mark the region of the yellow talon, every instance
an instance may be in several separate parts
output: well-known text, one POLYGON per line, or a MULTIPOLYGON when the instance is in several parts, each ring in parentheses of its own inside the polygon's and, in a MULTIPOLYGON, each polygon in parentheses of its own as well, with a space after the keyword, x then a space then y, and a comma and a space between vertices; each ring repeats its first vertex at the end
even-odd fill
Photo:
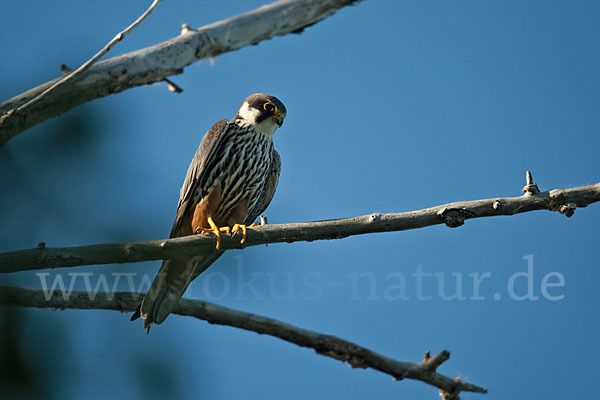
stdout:
POLYGON ((240 242, 240 243, 244 243, 246 238, 247 232, 247 226, 243 224, 234 224, 231 231, 233 233, 235 233, 241 230, 242 232, 242 238, 240 242))
POLYGON ((250 225, 238 224, 234 225, 231 230, 231 233, 235 233, 241 230, 242 232, 242 238, 240 242, 240 243, 244 244, 247 234, 247 228, 252 227, 258 226, 261 224, 257 222, 254 223, 250 225))
POLYGON ((211 228, 206 228, 199 226, 193 231, 196 233, 210 233, 214 234, 217 238, 216 250, 220 249, 221 239, 220 233, 222 232, 234 234, 242 230, 242 238, 240 243, 244 244, 247 234, 247 228, 261 225, 258 221, 248 226, 243 224, 234 224, 234 226, 230 228, 229 226, 222 227, 218 227, 210 216, 207 220, 211 228))
POLYGON ((217 238, 217 242, 216 247, 217 251, 220 248, 221 239, 220 232, 228 232, 230 231, 230 227, 221 227, 221 228, 216 225, 213 220, 212 217, 208 217, 208 222, 211 227, 210 229, 206 228, 200 226, 195 229, 195 233, 210 233, 214 234, 217 238))

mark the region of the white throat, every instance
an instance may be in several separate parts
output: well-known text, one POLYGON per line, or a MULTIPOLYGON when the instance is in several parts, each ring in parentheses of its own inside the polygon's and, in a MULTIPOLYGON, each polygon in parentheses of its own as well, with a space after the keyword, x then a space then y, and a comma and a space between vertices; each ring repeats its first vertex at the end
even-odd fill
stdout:
POLYGON ((245 101, 238 111, 239 116, 242 117, 244 123, 253 126, 257 130, 267 135, 272 137, 275 131, 278 126, 272 118, 267 118, 259 123, 258 124, 257 119, 261 113, 257 109, 250 107, 248 103, 245 101))

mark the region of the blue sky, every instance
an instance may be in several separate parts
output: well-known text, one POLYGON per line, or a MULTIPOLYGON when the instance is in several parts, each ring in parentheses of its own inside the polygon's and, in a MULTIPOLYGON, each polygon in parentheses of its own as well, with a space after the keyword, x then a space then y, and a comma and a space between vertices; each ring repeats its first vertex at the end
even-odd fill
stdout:
MULTIPOLYGON (((600 3, 583 1, 480 2, 366 1, 343 10, 299 35, 281 37, 192 65, 173 79, 185 92, 172 94, 164 84, 142 87, 91 102, 19 135, 0 150, 0 252, 33 247, 43 240, 51 247, 156 239, 168 237, 185 171, 205 131, 219 119, 232 117, 243 99, 253 92, 269 92, 283 100, 289 115, 274 141, 284 163, 277 193, 266 213, 273 224, 419 209, 454 201, 519 195, 528 169, 541 190, 589 185, 600 181, 600 73, 600 3)), ((569 219, 557 213, 541 212, 474 220, 455 230, 440 226, 412 231, 360 236, 341 240, 256 247, 228 253, 193 283, 185 296, 205 299, 347 339, 394 358, 418 362, 425 351, 451 350, 452 357, 439 371, 489 388, 489 395, 464 394, 463 398, 581 398, 594 396, 600 345, 597 240, 600 207, 592 204, 569 219), (510 278, 529 269, 535 300, 515 300, 509 291, 510 278), (445 298, 457 291, 460 278, 465 301, 445 298), (565 281, 543 295, 541 282, 558 283, 565 281), (485 275, 476 300, 472 281, 485 275), (419 270, 422 274, 422 298, 417 290, 419 270)), ((395 382, 379 372, 358 370, 279 340, 174 315, 146 336, 140 324, 130 323, 128 315, 105 311, 21 310, 26 343, 35 343, 35 360, 55 360, 47 381, 56 398, 157 397, 173 393, 181 398, 391 398, 437 398, 436 389, 419 382, 395 382)), ((57 76, 62 63, 74 68, 86 60, 143 11, 148 2, 22 1, 7 3, 1 16, 1 96, 4 100, 57 76)), ((177 36, 182 22, 197 27, 263 5, 260 1, 162 2, 151 17, 108 55, 115 56, 177 36)), ((102 273, 132 272, 154 276, 159 261, 132 265, 92 266, 51 272, 69 282, 69 272, 91 272, 94 285, 102 273)), ((40 279, 33 272, 1 277, 3 282, 40 287, 40 279)), ((523 296, 527 290, 526 277, 514 278, 514 295, 523 296)))

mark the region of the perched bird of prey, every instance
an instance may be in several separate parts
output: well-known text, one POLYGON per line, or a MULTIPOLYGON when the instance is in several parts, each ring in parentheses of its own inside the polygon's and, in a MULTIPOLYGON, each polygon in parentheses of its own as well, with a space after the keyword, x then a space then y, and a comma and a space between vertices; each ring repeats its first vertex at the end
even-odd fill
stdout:
POLYGON ((204 136, 188 169, 181 191, 175 220, 169 237, 173 238, 200 233, 214 233, 217 237, 216 249, 197 256, 188 256, 164 261, 138 311, 133 315, 132 320, 142 316, 145 328, 149 328, 152 323, 161 324, 173 310, 192 280, 209 267, 224 252, 219 249, 221 232, 241 232, 244 241, 247 227, 266 209, 274 194, 278 181, 281 163, 279 155, 273 145, 273 134, 277 127, 282 125, 286 114, 286 109, 282 102, 273 96, 261 93, 248 96, 230 122, 225 119, 216 122, 204 136))

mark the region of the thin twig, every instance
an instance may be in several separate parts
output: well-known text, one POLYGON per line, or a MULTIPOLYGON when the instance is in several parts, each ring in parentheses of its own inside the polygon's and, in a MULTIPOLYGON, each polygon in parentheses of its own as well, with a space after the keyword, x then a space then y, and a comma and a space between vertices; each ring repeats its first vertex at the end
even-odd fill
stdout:
POLYGON ((163 81, 168 84, 167 85, 169 91, 177 93, 182 93, 183 91, 183 89, 167 78, 164 78, 163 81))
POLYGON ((85 102, 136 87, 162 81, 166 77, 183 73, 183 68, 201 59, 215 57, 278 36, 301 32, 305 28, 313 25, 339 10, 360 0, 280 0, 252 11, 210 24, 198 29, 184 28, 179 36, 153 46, 98 62, 82 73, 77 80, 63 81, 61 77, 20 94, 0 104, 0 146, 21 132, 47 119, 61 114, 85 102), (37 98, 50 87, 54 87, 41 101, 37 98), (26 103, 30 103, 26 109, 20 108, 26 103), (59 82, 60 87, 54 86, 59 82))
MULTIPOLYGON (((425 382, 447 392, 458 393, 462 391, 467 392, 487 393, 487 389, 465 382, 460 382, 436 372, 435 369, 451 355, 445 350, 430 359, 437 361, 435 367, 426 362, 418 364, 395 360, 353 343, 333 336, 319 333, 291 325, 275 319, 240 311, 198 300, 181 299, 174 313, 179 315, 190 316, 215 324, 226 325, 273 336, 300 346, 314 349, 319 354, 347 363, 354 368, 371 368, 387 374, 397 379, 406 378, 425 382)), ((115 310, 123 312, 133 312, 138 306, 143 294, 125 292, 92 294, 84 291, 72 291, 69 296, 65 296, 59 291, 45 294, 43 290, 0 286, 0 304, 30 307, 69 309, 96 309, 115 310)))
MULTIPOLYGON (((240 244, 240 236, 222 235, 221 246, 223 250, 273 243, 338 239, 354 235, 382 232, 410 230, 444 223, 450 227, 460 226, 468 219, 505 215, 512 215, 537 210, 558 211, 568 216, 572 215, 576 207, 584 207, 600 200, 600 182, 593 185, 568 189, 557 189, 532 195, 525 195, 518 197, 489 199, 457 202, 410 212, 385 214, 373 214, 350 218, 302 223, 280 224, 268 224, 249 229, 244 245, 240 244)), ((27 250, 8 252, 0 254, 0 274, 28 270, 103 264, 137 262, 202 254, 208 249, 215 248, 216 242, 213 235, 194 235, 180 238, 149 241, 112 244, 103 244, 63 248, 49 248, 45 246, 27 250)))
MULTIPOLYGON (((110 51, 117 43, 121 41, 151 14, 162 0, 154 0, 150 6, 141 16, 125 29, 117 34, 111 41, 90 59, 78 68, 76 70, 66 73, 63 77, 47 88, 38 95, 19 107, 9 112, 13 113, 19 113, 24 111, 38 103, 51 92, 70 81, 80 76, 97 61, 110 51)), ((66 71, 61 66, 61 70, 66 71)))

